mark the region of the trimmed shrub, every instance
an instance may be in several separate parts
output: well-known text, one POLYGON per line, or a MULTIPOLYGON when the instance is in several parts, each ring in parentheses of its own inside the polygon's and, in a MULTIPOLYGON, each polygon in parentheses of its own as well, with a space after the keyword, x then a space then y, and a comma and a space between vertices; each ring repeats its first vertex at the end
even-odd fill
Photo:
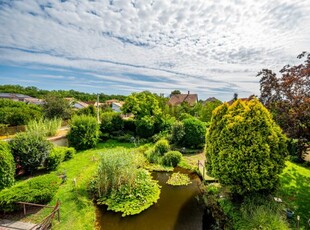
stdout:
POLYGON ((9 143, 10 148, 13 155, 16 163, 22 166, 25 171, 31 173, 37 169, 37 167, 42 166, 49 154, 52 148, 52 144, 41 135, 37 133, 29 132, 24 133, 20 133, 15 136, 9 143))
POLYGON ((52 174, 40 176, 23 181, 9 188, 3 189, 0 193, 0 210, 6 212, 14 211, 22 209, 20 205, 16 204, 16 202, 28 202, 32 203, 45 204, 51 200, 58 189, 61 181, 56 175, 52 174))
POLYGON ((167 152, 170 150, 170 146, 168 141, 166 139, 162 139, 158 141, 155 144, 154 148, 155 152, 156 152, 161 155, 165 155, 163 154, 167 152))
POLYGON ((201 121, 195 118, 191 118, 183 120, 184 130, 185 133, 183 137, 183 144, 185 147, 196 148, 201 148, 204 146, 205 142, 206 128, 205 124, 201 121))
POLYGON ((65 153, 64 160, 65 161, 72 159, 76 153, 76 150, 72 147, 65 147, 64 152, 65 153))
POLYGON ((279 175, 285 166, 285 157, 287 154, 286 138, 279 126, 273 121, 270 113, 256 98, 248 102, 236 101, 230 106, 226 103, 216 108, 213 112, 212 121, 206 137, 206 167, 211 176, 218 178, 221 184, 229 186, 232 192, 242 195, 254 192, 271 192, 276 189, 279 183, 279 175))
POLYGON ((82 150, 94 147, 96 146, 99 140, 99 125, 97 122, 96 118, 89 116, 81 115, 83 116, 74 116, 71 121, 70 126, 71 128, 69 133, 67 137, 68 137, 69 145, 74 147, 74 148, 78 150, 82 150))
POLYGON ((163 156, 162 161, 163 165, 168 166, 176 167, 179 162, 180 162, 182 158, 182 154, 178 151, 170 151, 168 152, 163 156))
POLYGON ((1 190, 6 187, 8 187, 14 184, 15 178, 14 180, 15 170, 15 164, 13 156, 10 151, 8 143, 1 141, 0 144, 0 190, 1 190))
POLYGON ((64 161, 65 155, 65 149, 62 147, 54 147, 50 153, 47 159, 46 158, 46 163, 45 165, 47 170, 55 170, 62 161, 64 161))

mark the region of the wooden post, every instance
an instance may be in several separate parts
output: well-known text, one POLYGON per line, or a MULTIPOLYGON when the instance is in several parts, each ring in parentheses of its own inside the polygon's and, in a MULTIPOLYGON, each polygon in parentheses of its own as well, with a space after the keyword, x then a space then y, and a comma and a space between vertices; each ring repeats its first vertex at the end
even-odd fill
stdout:
POLYGON ((24 215, 26 215, 26 206, 27 205, 23 204, 24 215))
POLYGON ((297 215, 297 227, 296 225, 297 229, 298 230, 299 230, 299 225, 300 217, 301 216, 297 215))

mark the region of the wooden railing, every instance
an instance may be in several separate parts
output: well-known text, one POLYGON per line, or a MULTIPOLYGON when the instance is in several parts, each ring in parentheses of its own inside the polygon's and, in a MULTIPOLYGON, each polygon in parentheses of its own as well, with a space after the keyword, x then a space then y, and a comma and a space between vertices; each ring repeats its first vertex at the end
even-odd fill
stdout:
POLYGON ((16 202, 18 203, 22 205, 23 205, 24 214, 26 215, 27 213, 26 205, 32 206, 48 208, 53 208, 52 212, 46 217, 38 224, 37 224, 29 230, 44 230, 51 229, 52 225, 52 222, 55 217, 56 213, 58 221, 60 221, 60 203, 58 199, 55 206, 52 206, 37 204, 25 202, 16 202))

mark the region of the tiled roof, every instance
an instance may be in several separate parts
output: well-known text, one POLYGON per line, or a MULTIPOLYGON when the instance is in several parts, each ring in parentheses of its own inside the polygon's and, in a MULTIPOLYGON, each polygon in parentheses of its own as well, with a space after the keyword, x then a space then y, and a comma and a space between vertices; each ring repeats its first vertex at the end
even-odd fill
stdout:
POLYGON ((170 99, 168 103, 170 104, 168 105, 172 105, 174 106, 179 105, 184 102, 187 102, 190 106, 194 106, 197 103, 198 99, 198 95, 196 94, 173 94, 175 95, 171 95, 170 99))

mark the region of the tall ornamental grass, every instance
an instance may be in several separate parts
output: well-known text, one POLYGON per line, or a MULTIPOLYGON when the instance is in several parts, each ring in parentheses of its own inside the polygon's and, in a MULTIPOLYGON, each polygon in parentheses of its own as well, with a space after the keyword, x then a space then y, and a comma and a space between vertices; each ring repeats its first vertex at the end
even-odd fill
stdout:
POLYGON ((45 119, 42 118, 38 120, 31 120, 27 125, 27 131, 32 132, 37 132, 42 134, 43 135, 48 137, 56 135, 57 131, 61 126, 62 120, 61 118, 45 119))

